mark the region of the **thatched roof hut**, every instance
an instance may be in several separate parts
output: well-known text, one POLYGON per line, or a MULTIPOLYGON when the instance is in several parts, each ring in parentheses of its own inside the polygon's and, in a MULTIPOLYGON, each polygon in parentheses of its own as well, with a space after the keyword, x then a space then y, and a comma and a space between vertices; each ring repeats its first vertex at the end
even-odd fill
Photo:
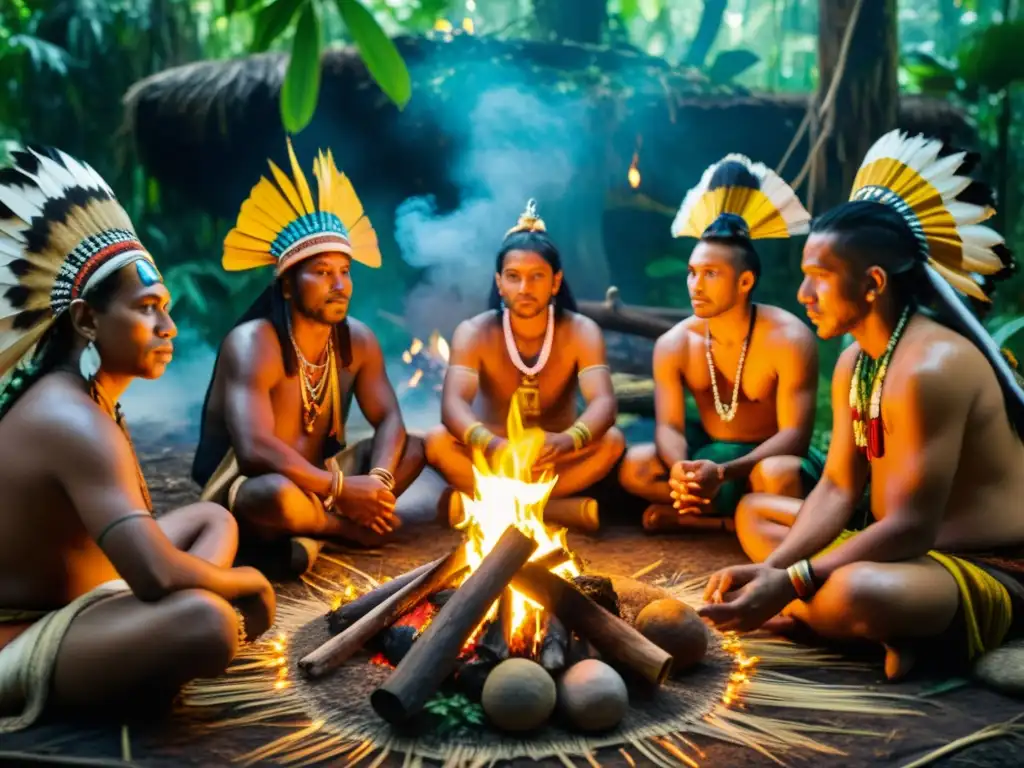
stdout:
MULTIPOLYGON (((519 185, 531 190, 548 182, 542 213, 571 233, 568 251, 579 254, 591 285, 582 292, 598 297, 614 276, 615 269, 591 269, 604 261, 604 241, 615 242, 627 231, 631 249, 649 253, 671 244, 665 217, 708 164, 735 150, 774 166, 782 158, 807 110, 807 95, 757 95, 732 86, 713 86, 699 72, 674 68, 665 61, 633 50, 456 35, 396 38, 413 78, 413 99, 402 113, 383 96, 352 48, 331 49, 324 54, 321 94, 312 124, 293 140, 304 165, 319 146, 330 145, 341 167, 350 175, 386 240, 392 228, 384 221, 410 196, 434 195, 438 210, 454 209, 475 182, 475 170, 464 163, 468 145, 483 159, 512 150, 552 157, 552 162, 526 164, 517 177, 514 171, 486 183, 519 185), (628 167, 638 149, 642 196, 626 184, 628 167)), ((168 70, 137 83, 125 97, 127 126, 144 167, 167 189, 182 194, 209 212, 231 219, 270 158, 281 164, 287 160, 278 100, 287 60, 283 54, 262 54, 229 61, 204 61, 168 70)), ((906 97, 901 106, 900 127, 973 144, 973 132, 961 113, 945 102, 906 97)), ((809 148, 804 138, 783 172, 792 179, 804 164, 809 148)))
MULTIPOLYGON (((333 48, 324 54, 323 86, 315 119, 296 142, 310 149, 318 141, 329 141, 341 163, 359 180, 360 171, 389 184, 402 174, 415 186, 442 179, 458 134, 467 131, 472 107, 483 92, 504 86, 528 90, 557 106, 584 105, 573 111, 580 131, 600 128, 626 163, 613 177, 622 181, 638 136, 643 135, 644 188, 654 197, 676 202, 698 170, 728 151, 742 151, 770 163, 779 161, 808 106, 805 94, 757 95, 732 87, 714 87, 697 72, 674 69, 666 61, 630 50, 457 35, 453 37, 400 37, 396 41, 413 74, 414 98, 403 114, 387 101, 352 48, 333 48), (670 169, 674 180, 659 179, 660 170, 670 169)), ((182 190, 208 209, 231 215, 267 159, 283 157, 284 134, 278 110, 278 96, 288 58, 283 54, 261 54, 228 61, 204 61, 167 70, 138 82, 125 97, 127 123, 144 166, 163 184, 182 190)), ((961 112, 945 102, 909 96, 902 101, 900 126, 970 143, 973 134, 961 112)), ((787 167, 791 176, 803 165, 808 149, 804 141, 787 167)))

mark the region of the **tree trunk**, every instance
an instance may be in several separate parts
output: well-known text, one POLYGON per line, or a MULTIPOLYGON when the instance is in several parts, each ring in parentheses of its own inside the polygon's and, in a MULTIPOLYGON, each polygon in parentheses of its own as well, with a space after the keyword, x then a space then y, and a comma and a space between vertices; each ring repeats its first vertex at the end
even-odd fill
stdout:
POLYGON ((896 0, 821 0, 819 10, 819 81, 817 99, 819 105, 823 102, 835 77, 840 78, 832 106, 816 129, 818 133, 831 127, 831 134, 817 154, 812 167, 811 188, 808 200, 813 212, 819 212, 846 200, 860 163, 870 146, 883 134, 897 127, 899 95, 897 73, 898 53, 896 0), (855 20, 853 31, 845 62, 841 54, 846 29, 855 20), (857 19, 852 19, 859 3, 860 9, 857 19))

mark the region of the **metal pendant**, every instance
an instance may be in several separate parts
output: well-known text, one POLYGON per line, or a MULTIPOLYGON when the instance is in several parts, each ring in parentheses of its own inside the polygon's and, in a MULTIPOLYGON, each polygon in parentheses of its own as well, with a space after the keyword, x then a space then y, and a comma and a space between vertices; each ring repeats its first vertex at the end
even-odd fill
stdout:
POLYGON ((516 395, 518 401, 520 413, 523 420, 531 422, 539 420, 541 415, 540 394, 536 378, 532 376, 524 376, 518 389, 516 395))

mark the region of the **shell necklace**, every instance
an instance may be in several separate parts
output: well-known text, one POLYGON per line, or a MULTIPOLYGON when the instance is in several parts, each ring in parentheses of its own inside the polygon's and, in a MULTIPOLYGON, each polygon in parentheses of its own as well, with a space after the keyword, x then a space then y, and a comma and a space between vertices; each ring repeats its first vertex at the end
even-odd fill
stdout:
POLYGON ((706 355, 711 381, 716 412, 724 422, 731 422, 735 417, 738 410, 738 402, 745 360, 756 318, 756 304, 751 309, 750 324, 747 335, 742 344, 731 401, 728 407, 724 406, 721 400, 717 382, 717 375, 712 353, 712 340, 710 332, 710 325, 706 324, 705 338, 706 342, 706 355))
POLYGON ((520 386, 516 393, 521 415, 525 419, 533 420, 539 418, 541 414, 539 390, 536 379, 548 362, 553 344, 555 322, 553 305, 549 305, 547 325, 543 345, 537 360, 533 366, 526 366, 518 350, 512 330, 509 311, 506 307, 503 312, 503 328, 507 352, 512 362, 522 375, 520 386))

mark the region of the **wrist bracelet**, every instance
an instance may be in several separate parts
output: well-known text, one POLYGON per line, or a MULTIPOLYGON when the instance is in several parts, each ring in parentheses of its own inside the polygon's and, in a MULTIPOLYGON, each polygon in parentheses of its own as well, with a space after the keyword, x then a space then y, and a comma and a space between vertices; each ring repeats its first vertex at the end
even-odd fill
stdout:
POLYGON ((812 597, 816 590, 813 574, 809 560, 805 559, 795 563, 785 570, 795 590, 798 597, 802 600, 806 600, 812 597))
POLYGON ((392 473, 386 469, 381 467, 375 467, 368 472, 368 475, 377 477, 385 485, 388 491, 392 491, 395 485, 395 479, 392 473))
POLYGON ((486 449, 494 437, 494 434, 481 423, 478 422, 471 426, 467 433, 467 438, 464 443, 475 449, 482 451, 486 449))
POLYGON ((332 476, 331 486, 327 497, 323 500, 324 508, 329 511, 341 495, 343 487, 344 476, 335 458, 332 457, 327 460, 326 465, 327 469, 331 472, 332 476))
POLYGON ((592 439, 592 434, 587 426, 583 422, 578 420, 572 426, 565 430, 565 434, 569 435, 573 441, 574 449, 578 451, 590 443, 592 439))

